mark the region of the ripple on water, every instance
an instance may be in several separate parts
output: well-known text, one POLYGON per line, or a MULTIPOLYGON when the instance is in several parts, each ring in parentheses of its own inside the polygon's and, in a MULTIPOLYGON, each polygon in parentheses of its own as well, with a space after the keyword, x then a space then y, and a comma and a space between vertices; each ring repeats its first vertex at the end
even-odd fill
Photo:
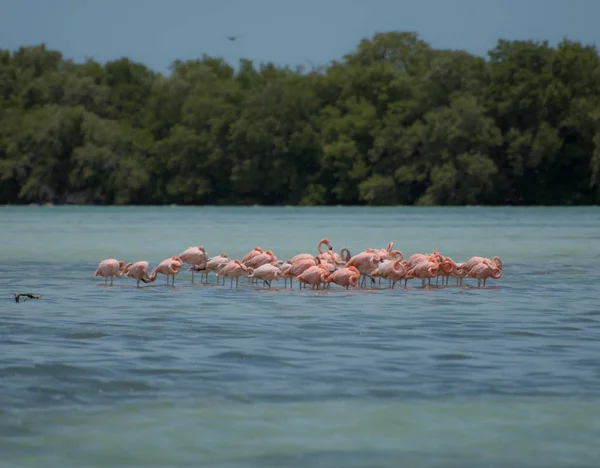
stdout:
POLYGON ((471 355, 458 353, 447 353, 445 354, 441 354, 433 355, 432 358, 437 360, 448 361, 459 361, 466 360, 475 359, 475 357, 471 355))

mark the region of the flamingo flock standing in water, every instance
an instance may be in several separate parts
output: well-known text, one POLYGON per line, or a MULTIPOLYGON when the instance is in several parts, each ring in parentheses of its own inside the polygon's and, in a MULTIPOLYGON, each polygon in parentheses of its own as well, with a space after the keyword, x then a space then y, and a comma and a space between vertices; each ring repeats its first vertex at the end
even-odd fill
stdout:
POLYGON ((497 255, 491 258, 475 256, 465 262, 459 263, 437 251, 430 253, 415 253, 406 261, 402 252, 393 249, 394 243, 390 242, 386 248, 368 248, 352 256, 348 248, 342 248, 338 255, 327 238, 322 238, 317 245, 317 253, 300 253, 284 261, 278 259, 272 250, 256 247, 239 259, 232 259, 225 252, 210 258, 203 246, 188 247, 183 253, 164 259, 150 273, 148 261, 126 262, 112 258, 101 261, 94 275, 106 278, 104 285, 113 284, 114 278, 123 276, 136 280, 138 289, 142 282, 146 284, 156 281, 158 274, 166 275, 167 285, 174 285, 175 277, 182 271, 184 263, 190 266, 192 285, 195 273, 201 273, 201 282, 208 283, 209 273, 215 272, 217 286, 221 278, 230 280, 230 288, 238 287, 240 277, 247 278, 249 283, 255 284, 262 280, 262 287, 271 288, 272 282, 283 279, 285 289, 289 280, 291 289, 295 280, 301 289, 309 286, 313 289, 330 289, 333 283, 344 288, 367 288, 369 279, 371 288, 381 285, 381 280, 388 280, 388 288, 394 288, 397 283, 404 281, 405 288, 409 280, 421 280, 422 286, 431 288, 433 279, 436 285, 448 285, 451 277, 459 287, 466 278, 477 279, 477 287, 485 287, 488 279, 499 279, 502 275, 502 262, 497 255))

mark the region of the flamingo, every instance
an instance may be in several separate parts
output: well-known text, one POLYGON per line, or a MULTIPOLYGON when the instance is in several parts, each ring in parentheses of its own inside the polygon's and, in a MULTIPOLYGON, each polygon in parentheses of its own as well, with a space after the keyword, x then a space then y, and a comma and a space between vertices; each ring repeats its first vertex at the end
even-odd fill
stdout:
POLYGON ((361 274, 363 278, 361 282, 361 287, 364 287, 366 284, 366 278, 368 275, 371 280, 373 284, 375 280, 370 275, 371 271, 377 267, 381 260, 378 254, 372 252, 364 251, 357 254, 350 259, 345 265, 345 267, 355 266, 361 274))
POLYGON ((425 286, 425 279, 429 279, 429 287, 431 287, 431 278, 435 278, 439 269, 439 265, 437 261, 431 261, 427 260, 419 263, 413 268, 407 272, 415 278, 421 278, 423 287, 425 286))
POLYGON ((108 258, 100 262, 93 276, 101 276, 105 278, 105 285, 108 285, 108 279, 110 276, 111 280, 110 285, 113 286, 114 277, 120 277, 124 275, 123 270, 125 266, 125 262, 112 258, 108 258))
POLYGON ((439 271, 438 270, 438 275, 436 279, 437 284, 437 278, 442 277, 442 286, 447 285, 449 281, 449 277, 454 274, 459 275, 459 269, 458 265, 454 260, 449 257, 444 257, 440 255, 438 257, 442 259, 441 263, 441 267, 439 271))
POLYGON ((395 242, 389 242, 389 243, 386 249, 382 249, 368 248, 364 251, 378 254, 381 259, 389 259, 393 258, 392 254, 398 254, 402 255, 402 253, 398 251, 392 251, 393 246, 395 242))
POLYGON ((166 259, 159 263, 152 271, 150 278, 151 281, 155 281, 158 273, 166 275, 167 281, 167 287, 169 283, 169 277, 172 276, 172 286, 174 286, 175 275, 179 273, 183 265, 183 262, 180 257, 176 256, 171 257, 166 259))
POLYGON ((281 272, 278 266, 266 263, 255 269, 251 277, 255 279, 263 279, 263 288, 266 283, 270 289, 271 287, 271 283, 274 279, 276 281, 280 279, 281 272))
POLYGON ((235 260, 224 265, 216 274, 217 278, 223 276, 225 282, 225 277, 230 277, 230 288, 234 287, 233 286, 233 279, 236 278, 236 290, 238 287, 239 277, 243 276, 247 277, 251 277, 255 269, 248 267, 242 263, 239 259, 235 259, 235 260))
MULTIPOLYGON (((230 258, 227 253, 220 253, 222 254, 209 258, 208 260, 203 274, 206 276, 206 282, 208 282, 208 276, 211 271, 217 272, 232 260, 230 258)), ((217 285, 219 282, 217 276, 217 285)))
POLYGON ((148 261, 138 261, 136 262, 127 264, 124 269, 124 276, 137 280, 137 288, 140 288, 140 282, 149 283, 155 281, 156 277, 152 280, 148 273, 149 265, 148 261))
POLYGON ((355 288, 360 277, 360 273, 358 269, 353 266, 338 269, 332 273, 327 277, 327 283, 333 282, 348 289, 351 285, 354 289, 355 288))
POLYGON ((271 250, 267 250, 254 256, 253 258, 246 262, 242 262, 247 266, 255 269, 263 265, 268 263, 272 264, 278 262, 276 257, 271 250))
POLYGON ((305 270, 318 264, 318 257, 314 257, 311 259, 302 259, 295 262, 289 267, 283 271, 282 276, 285 279, 289 278, 290 280, 291 287, 293 290, 293 279, 298 276, 302 274, 305 270))
POLYGON ((437 260, 436 254, 439 252, 435 251, 431 254, 414 253, 404 264, 406 268, 412 269, 419 263, 423 261, 428 261, 437 260))
POLYGON ((292 265, 289 260, 283 261, 279 260, 277 263, 277 267, 278 266, 280 270, 281 276, 284 280, 284 287, 287 288, 287 277, 283 277, 283 273, 290 267, 292 266, 292 265))
POLYGON ((396 282, 400 280, 405 278, 407 272, 405 266, 401 262, 403 257, 399 257, 394 260, 383 260, 370 274, 370 276, 388 279, 390 288, 393 288, 396 282))
POLYGON ((462 285, 464 277, 467 276, 467 271, 465 267, 464 268, 465 263, 456 263, 456 268, 450 274, 450 276, 456 279, 456 284, 458 285, 462 285))
POLYGON ((480 263, 486 263, 492 267, 502 269, 502 262, 498 256, 495 256, 491 259, 484 257, 477 256, 473 256, 464 264, 464 268, 469 271, 475 266, 480 263))
POLYGON ((194 273, 198 271, 203 271, 206 269, 206 265, 208 261, 208 256, 203 246, 195 246, 193 247, 188 247, 185 251, 177 256, 183 261, 181 262, 191 265, 192 277, 191 282, 194 283, 194 273))
MULTIPOLYGON (((330 242, 327 238, 322 238, 317 245, 317 249, 319 253, 319 256, 328 255, 328 253, 332 248, 330 242), (329 250, 324 252, 321 247, 323 245, 328 245, 329 250)), ((294 256, 290 259, 290 263, 294 263, 297 261, 304 259, 310 259, 315 257, 314 254, 306 253, 301 253, 294 256)))
POLYGON ((326 282, 329 275, 329 272, 325 265, 321 264, 312 266, 296 277, 295 279, 303 283, 312 285, 313 290, 316 287, 318 290, 320 284, 326 282))
POLYGON ((390 279, 392 283, 392 288, 394 288, 396 283, 401 280, 404 279, 406 287, 407 280, 414 278, 414 273, 409 272, 399 258, 393 262, 391 270, 388 275, 388 279, 390 279))
POLYGON ((264 250, 260 247, 258 246, 246 254, 244 256, 241 261, 241 263, 245 264, 251 260, 251 259, 260 254, 264 252, 264 250))
POLYGON ((502 274, 502 270, 496 266, 492 266, 485 262, 481 262, 476 265, 468 272, 468 276, 478 279, 478 287, 481 287, 481 283, 483 280, 483 287, 485 287, 487 278, 499 279, 502 274))
POLYGON ((333 261, 337 266, 341 266, 345 264, 350 260, 351 256, 350 251, 346 248, 345 247, 340 250, 340 254, 335 253, 332 249, 328 252, 333 261))

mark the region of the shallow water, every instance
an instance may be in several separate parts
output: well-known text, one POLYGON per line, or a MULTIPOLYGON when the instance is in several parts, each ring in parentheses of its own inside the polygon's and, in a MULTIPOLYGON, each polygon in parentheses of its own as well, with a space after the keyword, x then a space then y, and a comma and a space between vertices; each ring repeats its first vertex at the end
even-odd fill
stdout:
POLYGON ((476 466, 593 467, 600 456, 600 274, 600 208, 260 208, 108 207, 0 207, 0 466, 215 466, 220 467, 265 466, 386 466, 453 467, 476 466), (281 260, 303 251, 315 252, 317 240, 327 236, 336 250, 347 246, 353 253, 368 247, 385 247, 390 240, 406 255, 437 249, 461 262, 473 255, 500 256, 504 262, 503 277, 478 290, 471 278, 463 288, 421 289, 418 280, 393 290, 285 290, 281 282, 268 291, 241 281, 239 290, 223 286, 191 284, 188 271, 179 275, 173 289, 162 278, 138 291, 134 281, 120 277, 111 288, 92 275, 100 259, 148 260, 152 265, 193 245, 204 245, 211 256, 223 252, 238 258, 257 245, 272 249, 281 260), (9 294, 27 291, 43 294, 43 298, 15 304, 9 294))

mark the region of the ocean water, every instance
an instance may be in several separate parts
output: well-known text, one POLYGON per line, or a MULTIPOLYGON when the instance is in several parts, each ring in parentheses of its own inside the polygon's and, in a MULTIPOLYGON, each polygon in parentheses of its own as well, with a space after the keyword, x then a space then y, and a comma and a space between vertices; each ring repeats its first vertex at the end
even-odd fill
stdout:
POLYGON ((155 467, 200 466, 223 467, 596 467, 600 451, 600 208, 372 208, 58 207, 0 207, 0 467, 155 467), (177 276, 174 287, 168 287, 163 277, 139 290, 132 279, 118 278, 112 288, 93 275, 99 261, 110 256, 128 261, 147 260, 152 266, 192 245, 203 245, 211 256, 224 252, 237 259, 256 246, 271 249, 282 260, 304 251, 314 252, 321 237, 328 237, 336 251, 347 246, 353 254, 367 247, 385 248, 391 240, 407 259, 412 253, 438 250, 460 262, 474 255, 501 256, 504 276, 479 289, 471 278, 461 287, 422 289, 418 280, 392 290, 290 290, 275 282, 271 291, 241 281, 237 290, 215 285, 214 273, 207 284, 191 284, 189 270, 177 276), (10 294, 18 292, 37 292, 43 299, 15 303, 10 294))

